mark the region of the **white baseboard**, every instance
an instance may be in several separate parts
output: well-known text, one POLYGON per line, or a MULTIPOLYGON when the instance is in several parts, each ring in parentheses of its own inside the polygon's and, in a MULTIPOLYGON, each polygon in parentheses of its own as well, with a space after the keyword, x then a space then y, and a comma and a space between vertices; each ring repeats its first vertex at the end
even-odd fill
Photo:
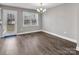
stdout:
POLYGON ((43 30, 42 31, 55 36, 68 40, 73 42, 77 43, 77 41, 73 39, 66 37, 53 33, 43 30))
POLYGON ((77 41, 71 38, 66 37, 53 33, 43 30, 36 30, 34 31, 25 32, 21 33, 17 33, 17 35, 24 34, 32 33, 37 32, 41 32, 39 31, 45 32, 52 35, 65 39, 70 41, 73 42, 77 43, 77 41))
POLYGON ((43 30, 34 30, 36 31, 32 31, 26 32, 18 33, 15 35, 25 34, 37 32, 41 32, 39 31, 45 32, 52 35, 65 39, 73 42, 77 43, 77 41, 73 39, 66 37, 53 33, 43 30))
MULTIPOLYGON (((34 31, 25 32, 19 33, 14 34, 16 35, 26 34, 30 33, 39 32, 43 30, 36 30, 34 31)), ((0 36, 0 38, 3 37, 5 36, 0 36)))
POLYGON ((26 34, 30 33, 39 32, 43 30, 34 30, 36 31, 31 31, 27 32, 17 33, 16 35, 26 34))
POLYGON ((76 47, 76 50, 79 51, 79 47, 76 47))

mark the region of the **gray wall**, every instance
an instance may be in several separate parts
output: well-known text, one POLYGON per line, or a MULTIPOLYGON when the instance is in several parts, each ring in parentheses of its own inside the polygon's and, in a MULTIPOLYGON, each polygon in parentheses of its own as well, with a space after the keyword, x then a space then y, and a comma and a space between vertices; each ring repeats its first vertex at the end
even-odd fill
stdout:
POLYGON ((76 15, 77 17, 76 11, 77 13, 75 4, 63 4, 61 5, 60 5, 54 8, 48 9, 47 11, 43 16, 43 29, 46 31, 60 35, 65 37, 72 38, 74 40, 76 40, 76 29, 75 25, 76 27, 76 22, 77 18, 76 15))
MULTIPOLYGON (((42 25, 42 18, 41 14, 39 14, 39 18, 38 21, 39 25, 37 26, 24 27, 23 26, 23 17, 22 12, 25 11, 37 13, 36 11, 31 9, 27 9, 15 7, 8 6, 2 5, 0 5, 0 8, 2 8, 2 10, 5 9, 12 10, 16 10, 18 14, 17 17, 18 18, 17 21, 17 33, 28 32, 38 30, 40 30, 42 25)), ((3 14, 3 11, 2 12, 3 14)))
POLYGON ((79 51, 79 3, 77 3, 76 5, 76 9, 77 13, 76 11, 77 16, 75 17, 77 17, 76 20, 77 18, 76 23, 76 33, 77 45, 79 51))
POLYGON ((70 4, 67 3, 65 4, 63 4, 54 8, 52 8, 48 10, 47 11, 43 16, 43 30, 53 33, 63 36, 70 38, 72 38, 72 39, 77 41, 77 46, 79 51, 79 3, 68 3, 70 4), (64 33, 65 32, 67 33, 64 33))

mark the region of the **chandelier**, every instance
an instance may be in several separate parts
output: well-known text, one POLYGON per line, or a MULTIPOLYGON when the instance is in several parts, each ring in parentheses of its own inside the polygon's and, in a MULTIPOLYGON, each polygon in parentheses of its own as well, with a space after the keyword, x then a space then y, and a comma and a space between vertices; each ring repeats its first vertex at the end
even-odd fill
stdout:
POLYGON ((44 4, 40 3, 40 8, 35 9, 37 10, 37 12, 43 13, 47 10, 43 7, 43 5, 44 4))

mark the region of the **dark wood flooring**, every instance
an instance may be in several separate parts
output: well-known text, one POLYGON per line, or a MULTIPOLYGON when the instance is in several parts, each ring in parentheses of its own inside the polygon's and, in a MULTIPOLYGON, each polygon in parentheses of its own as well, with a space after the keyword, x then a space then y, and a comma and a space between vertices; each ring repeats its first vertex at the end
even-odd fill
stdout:
POLYGON ((61 39, 56 39, 56 37, 54 38, 52 38, 46 35, 46 33, 40 32, 36 33, 34 33, 21 35, 10 37, 8 37, 0 39, 0 55, 76 55, 75 46, 77 45, 75 43, 71 42, 61 39))

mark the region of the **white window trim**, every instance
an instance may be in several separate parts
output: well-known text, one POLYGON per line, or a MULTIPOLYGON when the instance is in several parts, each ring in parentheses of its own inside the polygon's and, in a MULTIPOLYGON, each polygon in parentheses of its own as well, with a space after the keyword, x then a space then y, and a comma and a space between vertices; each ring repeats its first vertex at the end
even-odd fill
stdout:
POLYGON ((29 12, 23 11, 23 27, 29 27, 34 26, 38 26, 38 17, 38 13, 35 13, 37 16, 36 20, 37 22, 35 25, 32 25, 32 23, 29 25, 25 25, 24 22, 24 17, 26 13, 31 13, 33 12, 29 12))

